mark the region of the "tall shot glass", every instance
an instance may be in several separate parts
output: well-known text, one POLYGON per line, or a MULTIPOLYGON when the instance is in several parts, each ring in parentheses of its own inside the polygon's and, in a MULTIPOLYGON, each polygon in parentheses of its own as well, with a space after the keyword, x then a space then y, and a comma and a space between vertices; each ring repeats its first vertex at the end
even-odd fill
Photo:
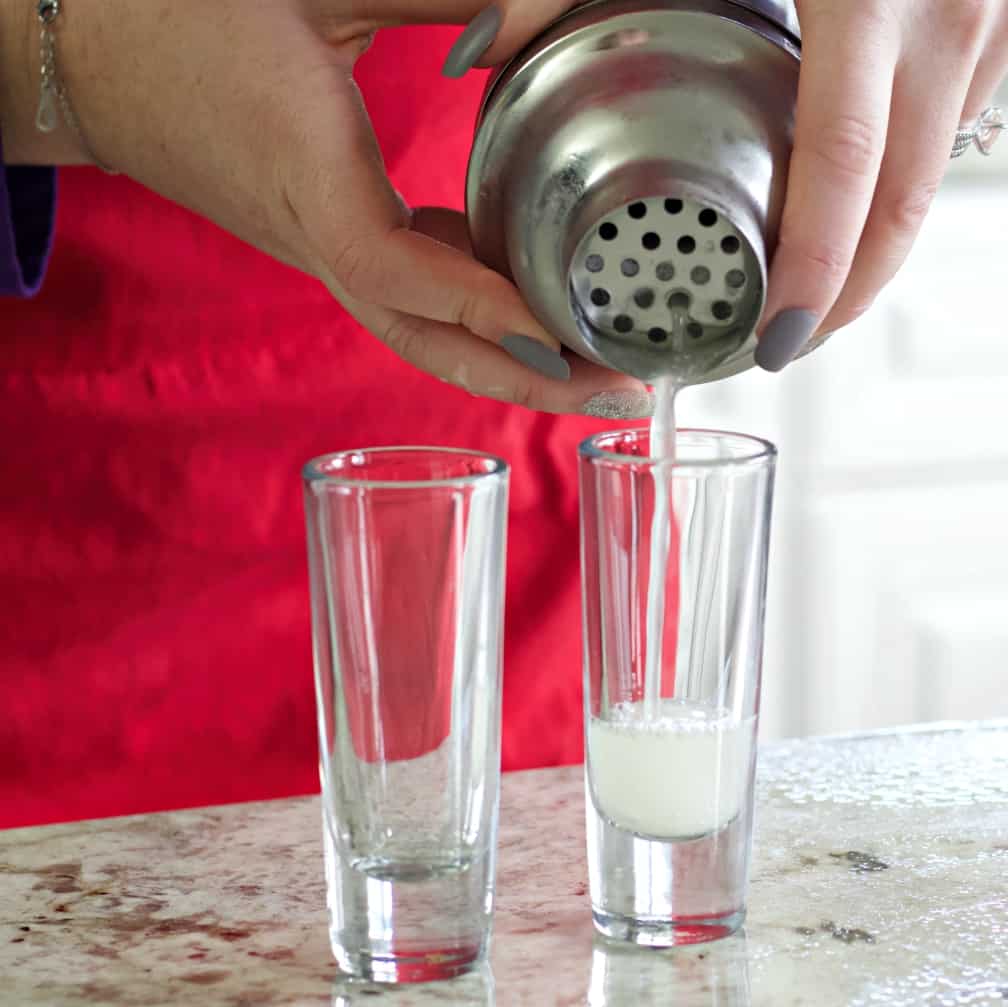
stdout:
POLYGON ((497 458, 471 451, 406 447, 350 451, 315 459, 304 470, 330 945, 340 968, 351 975, 386 982, 428 981, 461 974, 485 959, 493 907, 500 773, 500 704, 508 467, 497 458))
POLYGON ((608 432, 586 440, 579 449, 581 502, 587 833, 591 902, 596 929, 607 937, 658 947, 701 942, 732 934, 744 920, 752 830, 754 777, 768 547, 776 451, 768 442, 736 434, 701 431, 678 431, 675 461, 650 459, 648 430, 608 432))

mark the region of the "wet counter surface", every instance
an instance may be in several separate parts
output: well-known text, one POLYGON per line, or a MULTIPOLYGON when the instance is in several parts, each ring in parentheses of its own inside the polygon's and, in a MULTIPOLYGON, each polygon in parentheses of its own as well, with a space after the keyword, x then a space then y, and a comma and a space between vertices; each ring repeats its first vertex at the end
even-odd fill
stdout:
POLYGON ((318 799, 290 800, 0 832, 0 1004, 5 1005, 285 1005, 356 1007, 363 1005, 631 1005, 917 1005, 1008 1004, 1008 722, 777 744, 761 750, 757 838, 748 921, 741 935, 719 942, 671 952, 628 951, 594 941, 587 903, 581 770, 574 767, 505 777, 496 929, 490 968, 449 984, 384 991, 338 979, 327 948, 318 799))

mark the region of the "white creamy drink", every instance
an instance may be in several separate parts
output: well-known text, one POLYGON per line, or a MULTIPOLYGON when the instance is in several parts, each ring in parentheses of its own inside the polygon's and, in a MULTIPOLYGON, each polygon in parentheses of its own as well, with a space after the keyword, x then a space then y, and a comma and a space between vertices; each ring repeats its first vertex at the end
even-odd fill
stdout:
POLYGON ((669 840, 701 836, 722 828, 738 815, 747 790, 755 739, 755 718, 734 722, 727 711, 678 700, 663 699, 656 717, 644 717, 641 703, 624 703, 612 709, 608 720, 591 718, 588 733, 588 754, 597 811, 617 827, 650 838, 669 840))

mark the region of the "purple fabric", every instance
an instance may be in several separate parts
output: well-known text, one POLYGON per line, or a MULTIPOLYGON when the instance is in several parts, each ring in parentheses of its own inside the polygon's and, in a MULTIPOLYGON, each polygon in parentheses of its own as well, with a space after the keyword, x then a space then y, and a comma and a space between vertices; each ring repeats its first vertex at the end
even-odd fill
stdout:
POLYGON ((25 297, 35 294, 41 285, 49 258, 54 225, 56 185, 54 168, 3 165, 2 137, 0 140, 0 296, 9 295, 25 297))

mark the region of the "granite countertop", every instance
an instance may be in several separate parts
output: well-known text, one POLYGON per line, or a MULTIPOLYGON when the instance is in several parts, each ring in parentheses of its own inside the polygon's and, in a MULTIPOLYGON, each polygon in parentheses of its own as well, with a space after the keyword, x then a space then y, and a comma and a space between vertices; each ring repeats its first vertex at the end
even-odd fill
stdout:
POLYGON ((773 745, 761 750, 757 839, 748 921, 743 932, 725 941, 662 953, 612 947, 594 939, 587 905, 581 770, 573 767, 505 777, 496 925, 491 967, 445 985, 387 990, 338 979, 327 945, 318 799, 298 799, 0 832, 0 1005, 32 1005, 286 1005, 340 1007, 443 1004, 547 1007, 681 1005, 971 1005, 1008 1003, 1008 722, 943 727, 773 745))

